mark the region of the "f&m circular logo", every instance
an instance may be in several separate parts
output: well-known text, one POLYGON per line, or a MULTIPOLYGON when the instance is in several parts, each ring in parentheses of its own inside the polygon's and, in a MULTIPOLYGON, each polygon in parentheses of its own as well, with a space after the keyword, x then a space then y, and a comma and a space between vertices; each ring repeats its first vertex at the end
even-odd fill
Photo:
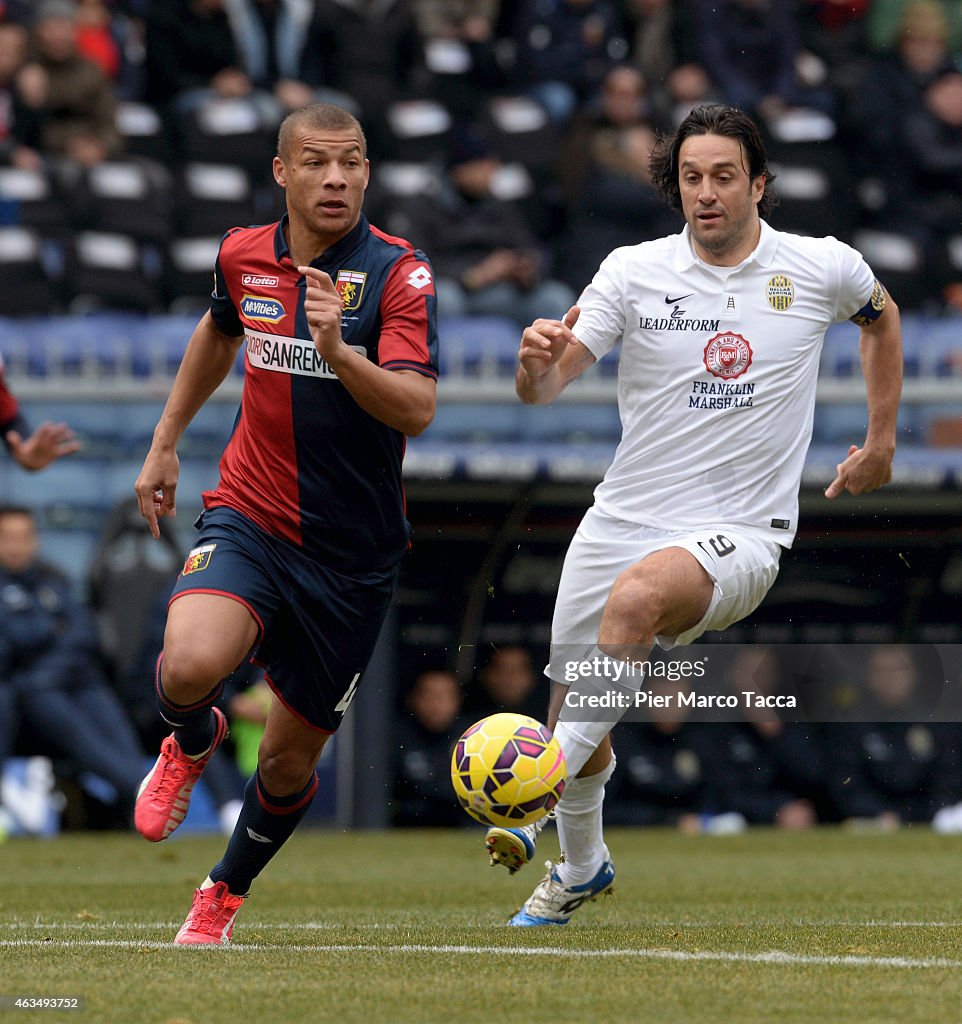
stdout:
POLYGON ((739 377, 748 369, 752 361, 752 350, 748 341, 738 333, 724 332, 714 336, 708 342, 704 351, 704 363, 707 370, 715 376, 729 380, 739 377))
POLYGON ((777 311, 785 311, 790 308, 794 300, 794 286, 791 280, 787 276, 779 274, 774 276, 768 281, 766 289, 768 304, 777 311))

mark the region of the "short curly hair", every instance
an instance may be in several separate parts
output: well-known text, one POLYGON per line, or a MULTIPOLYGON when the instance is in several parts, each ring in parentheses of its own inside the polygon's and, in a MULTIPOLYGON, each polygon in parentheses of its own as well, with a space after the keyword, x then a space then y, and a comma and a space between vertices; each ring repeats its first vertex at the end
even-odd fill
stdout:
POLYGON ((695 107, 685 118, 674 134, 660 137, 653 148, 650 163, 652 183, 671 208, 680 210, 682 206, 680 192, 678 158, 682 143, 691 136, 712 134, 735 139, 745 154, 749 176, 753 180, 760 175, 765 175, 765 189, 758 206, 760 216, 766 217, 778 203, 773 187, 775 177, 769 170, 767 153, 757 125, 753 118, 742 110, 728 106, 714 104, 695 107))

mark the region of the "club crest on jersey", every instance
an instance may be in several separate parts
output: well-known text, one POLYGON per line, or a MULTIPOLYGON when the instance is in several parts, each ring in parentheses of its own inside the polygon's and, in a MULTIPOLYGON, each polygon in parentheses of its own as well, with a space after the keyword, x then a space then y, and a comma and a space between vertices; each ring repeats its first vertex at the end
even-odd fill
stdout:
POLYGON ((788 310, 794 301, 794 284, 786 275, 779 274, 772 277, 768 282, 766 288, 768 302, 771 307, 779 312, 788 310))
POLYGON ((286 311, 282 303, 274 298, 245 294, 240 305, 241 311, 249 320, 262 322, 277 323, 285 317, 286 311))
POLYGON ((335 284, 335 288, 341 296, 342 309, 346 311, 355 310, 360 306, 367 274, 363 272, 347 270, 339 270, 335 284))
POLYGON ((186 558, 182 572, 184 576, 197 572, 203 571, 209 565, 213 552, 216 547, 216 543, 205 544, 191 550, 186 558))
POLYGON ((736 378, 745 373, 751 364, 753 354, 749 342, 739 334, 731 332, 724 332, 716 335, 708 341, 704 351, 704 363, 707 370, 715 376, 728 380, 736 378))

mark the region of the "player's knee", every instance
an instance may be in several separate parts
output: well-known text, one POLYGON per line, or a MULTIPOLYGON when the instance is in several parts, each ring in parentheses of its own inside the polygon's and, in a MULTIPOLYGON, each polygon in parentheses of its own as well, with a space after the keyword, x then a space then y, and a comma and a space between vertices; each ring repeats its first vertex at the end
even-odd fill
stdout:
POLYGON ((175 644, 165 647, 161 667, 161 679, 165 694, 173 703, 188 704, 206 695, 224 678, 231 673, 233 667, 225 667, 222 660, 210 651, 182 648, 175 644))
POLYGON ((275 747, 262 741, 258 754, 258 771, 262 785, 273 796, 281 797, 301 791, 309 782, 318 757, 300 751, 275 747))
POLYGON ((633 568, 625 571, 616 580, 609 595, 604 614, 608 628, 616 633, 615 642, 624 643, 648 643, 652 641, 659 616, 659 596, 657 590, 643 575, 633 568))

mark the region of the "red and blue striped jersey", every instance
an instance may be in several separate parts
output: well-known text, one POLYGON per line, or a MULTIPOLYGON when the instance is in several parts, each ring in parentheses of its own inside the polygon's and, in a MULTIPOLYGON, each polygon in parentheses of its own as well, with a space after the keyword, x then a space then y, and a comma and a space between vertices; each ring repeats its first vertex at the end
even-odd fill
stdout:
POLYGON ((4 434, 8 431, 13 429, 19 419, 19 405, 15 397, 7 387, 4 377, 4 365, 2 355, 0 355, 0 434, 4 434))
MULTIPOLYGON (((337 568, 374 571, 394 564, 409 546, 401 471, 405 437, 363 410, 313 346, 304 309, 305 281, 291 261, 284 233, 285 219, 267 226, 232 229, 221 242, 210 312, 217 327, 227 335, 246 337, 245 378, 242 400, 232 434, 221 457, 219 484, 203 496, 205 507, 228 506, 244 514, 270 534, 283 538, 337 568)), ((358 224, 311 265, 328 273, 342 297, 342 337, 346 343, 378 365, 389 370, 412 370, 436 380, 438 372, 436 300, 431 268, 426 256, 404 240, 383 234, 362 216, 358 224)))

